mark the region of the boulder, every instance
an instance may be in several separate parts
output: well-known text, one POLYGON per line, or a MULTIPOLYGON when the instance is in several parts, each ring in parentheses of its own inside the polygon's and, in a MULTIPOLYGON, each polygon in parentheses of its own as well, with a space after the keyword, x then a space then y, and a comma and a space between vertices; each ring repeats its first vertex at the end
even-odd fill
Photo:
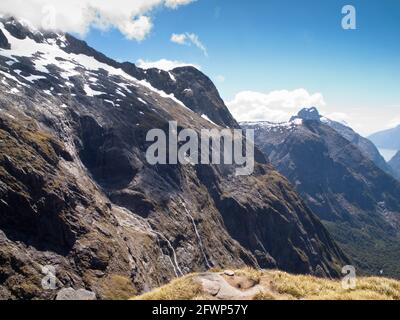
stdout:
POLYGON ((58 293, 56 297, 56 300, 74 300, 76 301, 81 300, 85 301, 96 300, 96 294, 90 291, 84 289, 80 289, 76 290, 72 288, 64 288, 66 289, 61 289, 58 293))

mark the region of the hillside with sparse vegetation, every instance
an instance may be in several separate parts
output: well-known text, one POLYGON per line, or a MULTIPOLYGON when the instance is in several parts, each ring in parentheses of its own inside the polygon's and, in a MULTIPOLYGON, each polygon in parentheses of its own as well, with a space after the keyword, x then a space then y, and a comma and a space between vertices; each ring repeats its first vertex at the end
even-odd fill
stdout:
POLYGON ((333 280, 303 275, 294 275, 279 271, 246 269, 234 271, 212 272, 197 274, 193 274, 174 280, 169 284, 146 294, 132 298, 134 300, 400 300, 400 281, 386 278, 374 277, 361 277, 356 279, 356 289, 344 289, 340 279, 333 280))

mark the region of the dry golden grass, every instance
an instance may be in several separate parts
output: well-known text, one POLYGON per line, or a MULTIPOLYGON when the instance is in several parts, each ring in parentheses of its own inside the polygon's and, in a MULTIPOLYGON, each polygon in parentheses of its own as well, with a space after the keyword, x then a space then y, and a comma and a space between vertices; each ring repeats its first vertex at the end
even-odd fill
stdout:
POLYGON ((145 294, 134 298, 131 300, 194 300, 198 300, 202 293, 201 286, 193 280, 193 275, 189 275, 184 277, 174 280, 169 284, 154 290, 154 291, 145 294))
POLYGON ((263 292, 256 294, 253 298, 253 300, 279 300, 280 298, 276 295, 270 292, 263 292))
MULTIPOLYGON (((253 300, 400 300, 400 281, 385 278, 371 277, 363 277, 357 278, 357 285, 355 290, 344 290, 340 280, 333 280, 301 275, 292 275, 284 272, 265 270, 264 271, 247 268, 234 271, 236 276, 245 276, 256 283, 262 285, 266 291, 257 294, 252 297, 253 300)), ((144 295, 133 298, 141 300, 206 300, 212 298, 203 292, 201 287, 194 279, 195 275, 189 275, 182 278, 174 280, 169 284, 144 295)))
POLYGON ((112 274, 99 281, 99 289, 101 292, 104 299, 109 300, 126 300, 133 296, 133 295, 137 294, 133 288, 130 279, 124 276, 116 274, 112 274))
POLYGON ((259 270, 248 267, 238 270, 235 271, 235 274, 240 276, 241 275, 248 277, 251 280, 258 284, 259 283, 260 283, 262 276, 263 278, 264 272, 261 270, 259 270))
POLYGON ((324 300, 400 300, 400 282, 395 280, 383 278, 369 278, 363 277, 357 278, 357 282, 356 289, 352 290, 347 290, 342 288, 341 281, 313 277, 311 276, 293 275, 278 271, 274 272, 269 272, 273 280, 273 290, 282 295, 287 295, 289 299, 324 300))

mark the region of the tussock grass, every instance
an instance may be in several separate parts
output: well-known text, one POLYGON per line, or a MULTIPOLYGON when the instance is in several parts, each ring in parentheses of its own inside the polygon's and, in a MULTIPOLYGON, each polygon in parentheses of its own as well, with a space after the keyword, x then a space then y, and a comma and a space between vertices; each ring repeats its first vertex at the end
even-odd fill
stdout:
POLYGON ((136 293, 132 286, 130 279, 124 276, 116 274, 113 274, 103 279, 100 283, 100 289, 105 299, 110 300, 128 300, 131 296, 136 294, 136 293))
POLYGON ((195 300, 203 300, 201 296, 202 292, 201 285, 197 283, 193 280, 193 275, 190 275, 174 280, 169 284, 154 290, 154 291, 145 294, 134 298, 131 300, 195 300))
POLYGON ((239 276, 245 276, 256 283, 260 283, 262 276, 263 278, 264 272, 265 271, 255 269, 248 267, 238 270, 235 271, 235 274, 239 276))
POLYGON ((352 290, 346 290, 342 288, 341 281, 317 278, 311 276, 293 275, 278 271, 270 273, 273 279, 273 289, 282 295, 287 295, 288 298, 314 300, 400 300, 400 282, 395 280, 383 278, 357 278, 357 282, 356 289, 352 290))
MULTIPOLYGON (((265 270, 256 270, 249 268, 234 271, 236 276, 244 276, 265 288, 264 292, 259 293, 250 298, 254 300, 400 300, 400 281, 385 278, 373 277, 361 277, 357 278, 357 285, 355 290, 347 290, 342 287, 341 280, 334 280, 302 275, 294 275, 279 271, 265 270)), ((170 283, 149 293, 133 298, 140 300, 205 300, 215 298, 209 296, 203 292, 200 284, 195 281, 195 273, 175 280, 170 283)))

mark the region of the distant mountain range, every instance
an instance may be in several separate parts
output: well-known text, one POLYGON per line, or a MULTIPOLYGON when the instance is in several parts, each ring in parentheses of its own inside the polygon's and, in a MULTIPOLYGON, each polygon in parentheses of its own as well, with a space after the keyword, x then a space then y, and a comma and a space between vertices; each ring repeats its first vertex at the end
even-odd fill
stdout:
POLYGON ((287 123, 276 124, 265 122, 241 123, 241 127, 255 129, 255 143, 264 152, 275 167, 291 181, 308 205, 323 221, 334 237, 363 271, 374 274, 382 270, 388 275, 396 277, 400 275, 399 263, 400 259, 400 182, 387 173, 388 167, 383 164, 382 158, 372 143, 358 135, 350 128, 320 116, 315 107, 302 110, 287 123))
POLYGON ((349 126, 339 122, 331 120, 327 118, 320 115, 318 111, 315 107, 302 109, 297 116, 292 117, 292 121, 296 119, 313 120, 320 121, 329 126, 339 133, 347 140, 359 148, 360 151, 368 158, 372 161, 380 168, 389 174, 393 174, 392 170, 380 153, 376 146, 368 139, 363 137, 357 133, 351 128, 349 126))
POLYGON ((376 133, 368 137, 375 145, 379 148, 385 149, 400 150, 400 125, 397 127, 379 132, 376 133))

